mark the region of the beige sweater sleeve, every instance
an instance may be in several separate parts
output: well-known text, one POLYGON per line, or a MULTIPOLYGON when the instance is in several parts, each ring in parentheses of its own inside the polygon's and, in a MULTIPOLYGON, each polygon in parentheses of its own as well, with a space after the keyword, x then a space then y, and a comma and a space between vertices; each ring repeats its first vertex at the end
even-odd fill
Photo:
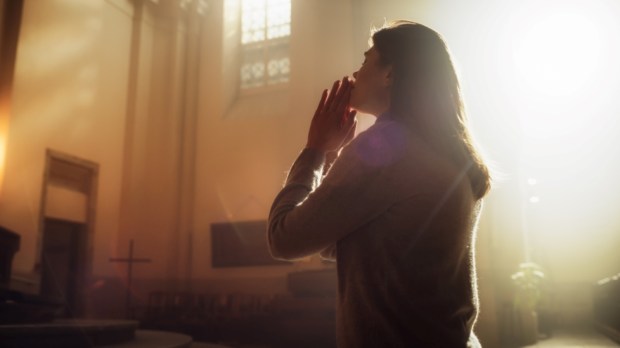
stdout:
POLYGON ((303 150, 291 168, 284 187, 276 197, 271 208, 268 225, 268 239, 271 253, 275 258, 288 260, 297 259, 321 252, 324 257, 335 258, 335 245, 339 240, 358 229, 385 211, 397 199, 389 187, 390 176, 384 174, 385 168, 368 166, 357 158, 354 147, 350 145, 343 152, 323 179, 324 154, 310 149, 303 150))
MULTIPOLYGON (((281 243, 284 238, 283 234, 290 232, 282 231, 284 222, 288 214, 302 203, 313 190, 321 184, 326 159, 324 154, 315 150, 306 148, 300 154, 291 168, 288 175, 284 186, 275 199, 271 208, 269 219, 268 232, 268 239, 271 252, 275 258, 284 258, 281 243)), ((299 255, 300 258, 307 255, 299 255)))

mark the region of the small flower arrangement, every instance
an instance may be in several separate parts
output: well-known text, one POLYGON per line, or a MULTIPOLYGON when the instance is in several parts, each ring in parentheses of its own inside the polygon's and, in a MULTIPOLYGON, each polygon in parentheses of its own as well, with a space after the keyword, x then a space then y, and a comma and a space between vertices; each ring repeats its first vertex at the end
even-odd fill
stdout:
POLYGON ((542 283, 545 279, 545 275, 541 268, 538 264, 531 262, 527 262, 519 264, 519 270, 511 276, 514 285, 516 286, 517 290, 515 294, 515 307, 524 309, 535 310, 541 297, 541 291, 542 283))

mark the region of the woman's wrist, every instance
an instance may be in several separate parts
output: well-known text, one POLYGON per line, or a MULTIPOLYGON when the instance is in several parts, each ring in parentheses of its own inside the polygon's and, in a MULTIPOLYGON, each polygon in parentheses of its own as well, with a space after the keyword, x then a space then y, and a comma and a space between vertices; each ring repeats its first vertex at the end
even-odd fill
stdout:
POLYGON ((303 149, 308 149, 315 152, 325 154, 326 154, 331 151, 329 151, 319 146, 311 144, 306 144, 305 148, 303 149))

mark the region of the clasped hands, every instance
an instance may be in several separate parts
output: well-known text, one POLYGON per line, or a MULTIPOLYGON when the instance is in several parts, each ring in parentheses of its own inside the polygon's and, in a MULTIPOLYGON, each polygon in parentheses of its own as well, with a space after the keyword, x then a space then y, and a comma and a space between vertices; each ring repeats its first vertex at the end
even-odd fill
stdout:
POLYGON ((354 136, 357 122, 355 117, 356 111, 350 109, 350 100, 353 83, 346 77, 341 81, 335 81, 330 91, 324 90, 321 98, 312 120, 309 131, 306 147, 320 151, 328 155, 328 157, 335 156, 341 148, 347 144, 354 136))

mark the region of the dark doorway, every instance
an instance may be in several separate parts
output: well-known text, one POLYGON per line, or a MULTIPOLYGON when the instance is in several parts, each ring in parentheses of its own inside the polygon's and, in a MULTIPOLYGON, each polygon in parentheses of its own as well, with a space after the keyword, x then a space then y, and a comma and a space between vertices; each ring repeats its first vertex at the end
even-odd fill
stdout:
POLYGON ((85 280, 84 264, 85 266, 86 224, 50 218, 45 218, 44 223, 42 257, 41 295, 56 298, 65 303, 61 317, 75 317, 82 314, 82 297, 85 280))

